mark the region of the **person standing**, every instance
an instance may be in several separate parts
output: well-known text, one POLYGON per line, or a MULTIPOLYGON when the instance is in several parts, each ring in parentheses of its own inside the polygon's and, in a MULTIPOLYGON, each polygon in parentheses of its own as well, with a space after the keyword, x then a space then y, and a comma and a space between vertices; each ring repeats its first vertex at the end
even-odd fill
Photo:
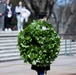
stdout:
POLYGON ((1 1, 3 0, 0 0, 0 31, 2 31, 4 26, 4 15, 5 7, 3 2, 1 1))
POLYGON ((18 5, 15 7, 16 16, 17 20, 17 27, 18 31, 23 30, 23 23, 25 19, 25 22, 28 22, 28 18, 30 15, 30 11, 29 10, 25 8, 25 5, 24 7, 22 1, 19 1, 18 5))
POLYGON ((5 31, 11 31, 11 25, 12 17, 14 13, 14 9, 11 3, 10 4, 10 0, 6 0, 5 9, 5 31))
MULTIPOLYGON (((38 75, 43 75, 47 74, 47 71, 50 70, 50 65, 43 67, 39 67, 35 65, 33 65, 32 64, 31 69, 36 71, 38 75)), ((40 12, 38 16, 38 20, 43 21, 43 20, 47 21, 47 13, 45 12, 40 12)))

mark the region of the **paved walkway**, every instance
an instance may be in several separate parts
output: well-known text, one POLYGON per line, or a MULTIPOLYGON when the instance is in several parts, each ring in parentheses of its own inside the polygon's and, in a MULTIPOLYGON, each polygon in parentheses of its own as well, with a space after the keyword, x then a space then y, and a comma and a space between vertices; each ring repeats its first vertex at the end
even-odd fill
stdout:
MULTIPOLYGON (((55 60, 51 66, 51 70, 47 72, 47 75, 76 75, 76 56, 75 55, 73 56, 60 56, 55 60)), ((0 63, 0 75, 37 75, 35 71, 33 70, 31 70, 31 65, 23 62, 23 60, 17 60, 17 61, 3 62, 0 63)))

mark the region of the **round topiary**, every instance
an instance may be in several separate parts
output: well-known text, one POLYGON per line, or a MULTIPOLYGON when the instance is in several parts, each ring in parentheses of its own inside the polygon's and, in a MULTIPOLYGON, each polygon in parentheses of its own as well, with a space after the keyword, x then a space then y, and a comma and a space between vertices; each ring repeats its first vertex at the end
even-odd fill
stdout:
POLYGON ((18 38, 18 45, 17 43, 18 47, 19 51, 20 51, 20 55, 23 57, 24 61, 25 62, 29 62, 30 64, 38 66, 43 67, 50 65, 55 59, 58 55, 59 53, 60 43, 60 39, 58 35, 51 24, 46 22, 47 21, 43 21, 35 20, 29 25, 27 26, 29 27, 27 27, 22 31, 19 33, 18 38))

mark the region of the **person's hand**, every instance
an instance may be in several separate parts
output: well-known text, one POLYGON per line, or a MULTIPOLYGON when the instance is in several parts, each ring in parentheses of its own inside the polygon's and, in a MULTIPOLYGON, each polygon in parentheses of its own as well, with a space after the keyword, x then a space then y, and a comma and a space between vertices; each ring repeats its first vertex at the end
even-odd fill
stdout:
POLYGON ((9 10, 8 14, 12 14, 11 10, 10 12, 9 10))
POLYGON ((8 13, 8 17, 10 18, 12 16, 12 12, 10 10, 8 13))
POLYGON ((2 13, 0 13, 0 16, 2 16, 2 13))

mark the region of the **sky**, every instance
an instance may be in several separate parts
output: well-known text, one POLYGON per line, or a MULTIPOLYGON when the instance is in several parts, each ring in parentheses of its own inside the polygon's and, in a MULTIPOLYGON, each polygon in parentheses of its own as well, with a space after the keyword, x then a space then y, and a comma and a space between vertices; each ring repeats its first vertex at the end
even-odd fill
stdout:
POLYGON ((71 1, 69 0, 57 0, 56 4, 59 5, 64 5, 69 3, 71 1))

